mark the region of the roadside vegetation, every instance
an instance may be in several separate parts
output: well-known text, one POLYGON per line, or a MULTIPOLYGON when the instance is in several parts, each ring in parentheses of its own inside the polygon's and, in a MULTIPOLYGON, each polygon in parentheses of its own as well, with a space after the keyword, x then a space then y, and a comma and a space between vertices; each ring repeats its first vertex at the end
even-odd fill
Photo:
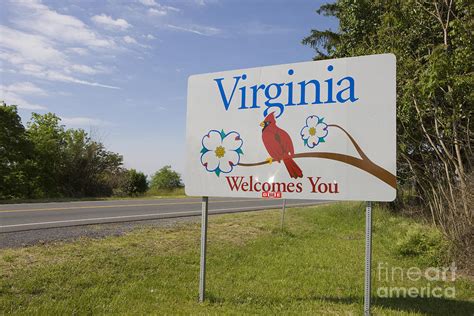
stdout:
POLYGON ((123 167, 123 158, 120 154, 108 151, 102 143, 92 138, 90 134, 81 129, 66 128, 59 117, 52 113, 42 115, 33 113, 30 121, 24 126, 18 113, 16 106, 0 103, 0 175, 0 201, 6 202, 13 201, 17 202, 38 200, 42 201, 113 197, 132 197, 148 195, 171 196, 182 193, 176 190, 182 187, 180 175, 172 170, 170 166, 165 166, 152 177, 150 186, 146 175, 134 169, 127 169, 123 167))
MULTIPOLYGON (((172 228, 141 228, 120 237, 109 237, 102 239, 82 239, 67 243, 57 243, 14 249, 3 249, 0 253, 0 309, 3 313, 24 314, 198 314, 244 313, 259 314, 289 313, 294 314, 361 314, 363 299, 364 259, 364 205, 357 203, 342 203, 314 207, 287 209, 284 231, 280 231, 280 211, 268 211, 214 216, 210 216, 209 233, 207 293, 208 300, 203 304, 197 303, 200 228, 198 223, 182 224, 172 228)), ((426 279, 411 281, 397 273, 393 282, 377 276, 377 264, 382 263, 387 267, 420 268, 448 266, 450 262, 442 260, 450 244, 432 228, 390 213, 377 207, 374 211, 373 260, 373 314, 448 315, 470 315, 474 309, 474 283, 459 276, 456 281, 430 281, 431 287, 455 287, 456 298, 443 298, 377 297, 377 288, 390 286, 405 287, 426 287, 426 279), (420 233, 424 238, 413 236, 420 233)))
POLYGON ((146 192, 146 196, 158 196, 165 197, 169 196, 180 197, 184 197, 185 196, 183 183, 180 174, 173 170, 170 165, 168 165, 163 167, 154 174, 151 179, 148 191, 146 192))
POLYGON ((472 266, 474 259, 474 210, 474 179, 473 166, 474 162, 473 143, 474 82, 473 77, 474 56, 472 31, 474 27, 474 6, 472 1, 458 0, 454 1, 436 0, 424 1, 418 0, 396 1, 365 1, 339 0, 334 3, 322 5, 316 13, 337 18, 339 22, 339 30, 314 30, 303 40, 303 44, 313 47, 316 52, 315 60, 385 53, 393 53, 397 59, 397 159, 398 197, 392 205, 394 211, 421 217, 437 227, 456 247, 455 257, 459 263, 472 266))

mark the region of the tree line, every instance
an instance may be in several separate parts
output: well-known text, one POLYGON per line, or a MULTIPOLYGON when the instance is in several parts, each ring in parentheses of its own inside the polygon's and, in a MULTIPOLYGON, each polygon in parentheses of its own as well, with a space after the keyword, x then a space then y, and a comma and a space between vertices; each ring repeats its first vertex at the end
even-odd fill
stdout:
POLYGON ((123 167, 123 158, 120 154, 107 150, 102 143, 93 139, 85 130, 68 128, 61 124, 61 119, 53 113, 42 114, 33 113, 29 122, 24 127, 15 105, 6 105, 3 101, 0 105, 0 200, 50 198, 68 197, 73 198, 89 197, 130 196, 143 194, 149 190, 156 192, 160 190, 172 190, 183 185, 179 174, 172 170, 170 166, 165 166, 154 174, 149 183, 145 174, 134 169, 127 169, 123 167))
POLYGON ((472 238, 474 194, 473 190, 474 182, 473 167, 474 159, 472 143, 473 135, 472 121, 474 94, 473 84, 474 46, 472 32, 474 28, 474 6, 472 1, 460 0, 413 0, 399 1, 339 0, 334 3, 322 5, 316 13, 338 18, 339 30, 314 30, 301 42, 314 48, 316 52, 314 60, 384 53, 394 53, 397 59, 397 155, 398 196, 395 206, 422 215, 443 231, 464 251, 472 251, 472 238))

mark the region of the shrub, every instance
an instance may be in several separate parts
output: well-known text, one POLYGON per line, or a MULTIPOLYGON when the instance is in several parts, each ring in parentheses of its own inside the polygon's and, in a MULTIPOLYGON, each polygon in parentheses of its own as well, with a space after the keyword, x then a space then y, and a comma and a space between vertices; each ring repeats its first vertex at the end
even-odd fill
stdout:
POLYGON ((416 257, 425 264, 436 266, 445 263, 449 257, 450 250, 449 243, 440 231, 434 228, 427 228, 415 223, 409 227, 405 235, 401 236, 398 240, 395 247, 398 254, 405 257, 416 257))
POLYGON ((175 171, 170 168, 172 167, 168 165, 163 167, 152 176, 151 183, 151 189, 156 191, 159 190, 170 190, 168 191, 183 187, 180 175, 175 171))
POLYGON ((123 175, 124 179, 123 179, 121 187, 121 191, 122 195, 133 196, 142 194, 146 192, 148 188, 148 185, 146 177, 142 172, 137 172, 134 168, 126 171, 123 175))

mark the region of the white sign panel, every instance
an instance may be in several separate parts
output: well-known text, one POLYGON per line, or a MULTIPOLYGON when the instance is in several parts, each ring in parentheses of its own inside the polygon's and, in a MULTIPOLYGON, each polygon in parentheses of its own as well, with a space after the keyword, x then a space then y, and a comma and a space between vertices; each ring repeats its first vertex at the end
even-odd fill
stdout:
POLYGON ((187 195, 198 196, 255 197, 303 199, 338 200, 392 201, 396 195, 396 62, 393 54, 367 56, 309 62, 237 70, 191 76, 188 81, 185 190, 187 195))

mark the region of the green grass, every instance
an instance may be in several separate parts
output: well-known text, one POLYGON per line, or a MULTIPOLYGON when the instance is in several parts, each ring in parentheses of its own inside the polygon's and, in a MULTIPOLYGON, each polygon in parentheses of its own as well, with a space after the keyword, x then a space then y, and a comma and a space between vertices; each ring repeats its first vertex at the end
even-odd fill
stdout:
MULTIPOLYGON (((84 239, 68 243, 61 243, 14 249, 2 250, 0 257, 0 309, 3 313, 56 315, 66 314, 273 314, 277 313, 318 315, 323 314, 340 315, 361 314, 363 299, 364 257, 364 210, 362 204, 349 203, 307 208, 289 209, 285 219, 285 231, 279 229, 280 211, 257 212, 209 217, 209 231, 207 289, 208 300, 202 304, 197 303, 200 228, 198 224, 183 224, 174 228, 143 228, 120 237, 110 237, 100 240, 84 239)), ((376 298, 376 288, 382 286, 426 287, 427 280, 413 281, 397 279, 393 282, 379 281, 376 274, 376 262, 385 262, 390 266, 427 268, 423 253, 402 257, 396 242, 416 224, 409 220, 391 215, 377 208, 374 215, 373 254, 373 310, 375 314, 446 315, 471 315, 474 310, 472 296, 474 283, 460 277, 454 282, 430 282, 431 286, 456 287, 456 299, 432 298, 376 298)))
POLYGON ((162 198, 169 197, 186 197, 184 187, 180 188, 178 188, 170 190, 162 190, 150 189, 145 195, 145 196, 154 197, 164 197, 162 198))
POLYGON ((151 190, 142 195, 134 196, 126 196, 96 197, 70 198, 65 197, 63 198, 53 198, 31 199, 20 199, 4 200, 0 200, 0 204, 7 204, 30 203, 38 203, 61 202, 84 201, 98 201, 121 200, 144 199, 176 198, 186 198, 187 196, 185 195, 184 188, 177 188, 179 189, 167 190, 151 190))

